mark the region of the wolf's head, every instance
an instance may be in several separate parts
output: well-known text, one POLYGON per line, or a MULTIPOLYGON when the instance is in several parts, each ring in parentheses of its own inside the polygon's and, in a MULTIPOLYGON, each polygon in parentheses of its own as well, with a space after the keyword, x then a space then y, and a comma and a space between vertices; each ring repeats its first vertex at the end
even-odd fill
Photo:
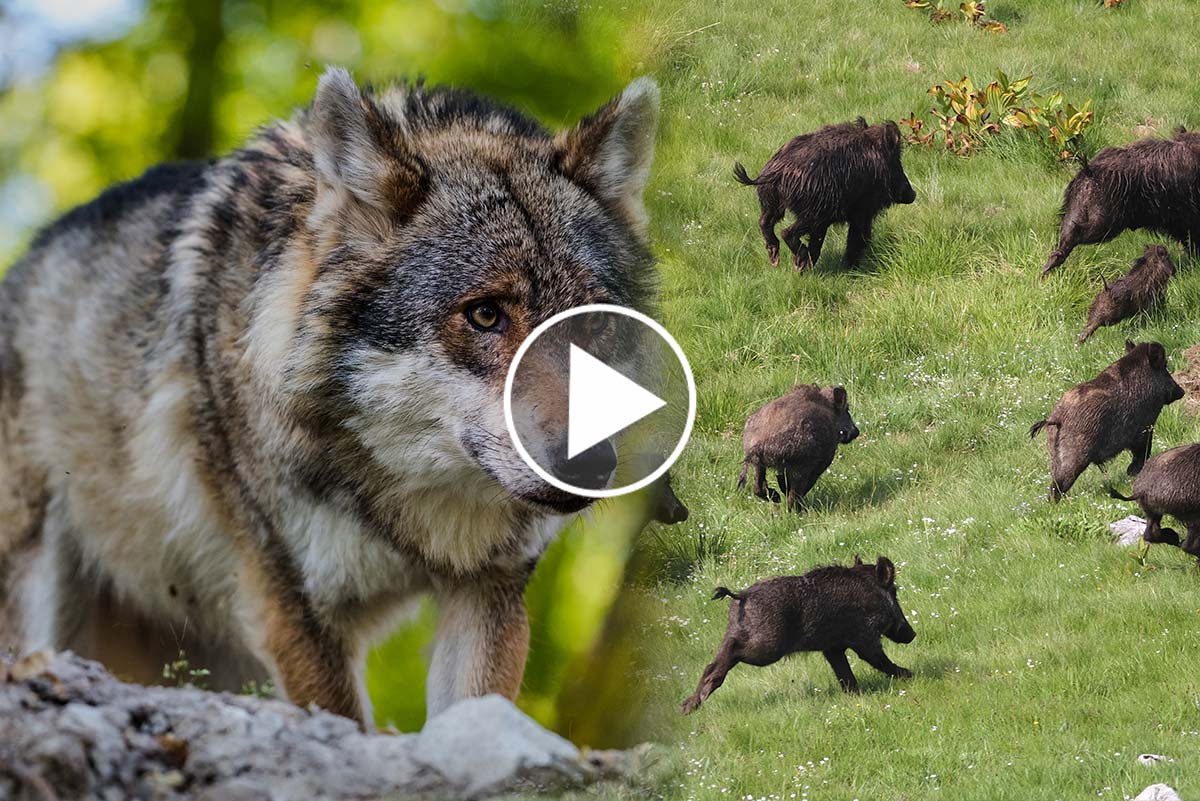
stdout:
MULTIPOLYGON (((542 321, 570 307, 605 302, 645 309, 651 298, 654 278, 642 196, 652 158, 659 94, 654 82, 644 77, 572 129, 555 136, 521 114, 460 90, 402 86, 379 92, 360 90, 345 70, 331 69, 321 78, 314 102, 293 123, 311 153, 316 192, 303 239, 307 257, 288 264, 289 275, 272 278, 271 308, 293 306, 293 315, 260 311, 256 325, 263 328, 265 315, 288 316, 287 349, 275 346, 273 372, 288 395, 301 400, 330 436, 355 439, 370 456, 373 469, 387 473, 400 492, 448 488, 553 513, 576 511, 588 502, 547 485, 515 453, 503 419, 503 392, 507 371, 521 341, 542 321)), ((537 411, 546 430, 565 430, 566 406, 551 404, 537 411)))

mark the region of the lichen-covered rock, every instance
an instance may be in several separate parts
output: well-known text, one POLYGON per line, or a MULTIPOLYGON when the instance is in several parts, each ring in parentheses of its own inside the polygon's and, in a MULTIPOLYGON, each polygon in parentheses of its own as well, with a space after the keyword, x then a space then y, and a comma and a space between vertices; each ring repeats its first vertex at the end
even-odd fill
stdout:
POLYGON ((1159 783, 1146 787, 1140 794, 1135 797, 1134 801, 1182 801, 1180 797, 1174 789, 1165 784, 1159 783))
POLYGON ((282 701, 213 693, 191 688, 142 687, 119 682, 97 664, 66 653, 38 653, 18 662, 0 660, 0 799, 98 799, 208 800, 373 799, 385 796, 474 799, 516 789, 549 791, 576 787, 601 779, 628 779, 636 769, 636 756, 613 751, 583 755, 573 744, 545 730, 500 696, 463 701, 429 722, 420 734, 396 735, 363 734, 354 722, 314 709, 304 710, 282 701))

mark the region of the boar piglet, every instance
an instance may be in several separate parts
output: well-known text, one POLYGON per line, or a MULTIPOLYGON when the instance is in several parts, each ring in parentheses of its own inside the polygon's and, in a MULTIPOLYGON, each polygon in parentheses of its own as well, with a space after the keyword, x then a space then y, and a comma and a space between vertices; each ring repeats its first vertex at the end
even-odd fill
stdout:
POLYGON ((1095 378, 1075 386, 1062 397, 1047 418, 1036 423, 1030 429, 1030 438, 1046 428, 1051 465, 1050 500, 1057 502, 1090 464, 1103 464, 1127 449, 1133 457, 1128 469, 1129 476, 1140 472, 1150 451, 1153 427, 1163 407, 1182 398, 1185 392, 1174 380, 1168 368, 1166 351, 1161 344, 1154 342, 1137 344, 1127 340, 1125 355, 1113 363, 1095 378))
POLYGON ((729 670, 739 663, 766 667, 795 652, 820 651, 832 667, 841 686, 847 692, 858 692, 858 685, 844 652, 849 648, 876 669, 892 677, 910 678, 912 672, 891 662, 882 648, 881 637, 885 636, 898 643, 911 643, 917 636, 897 602, 894 563, 881 555, 875 565, 864 564, 856 557, 853 567, 835 566, 820 567, 802 576, 782 576, 761 581, 738 593, 719 586, 712 599, 731 598, 727 629, 714 661, 706 667, 695 693, 683 702, 682 711, 686 715, 700 706, 723 682, 729 670))
POLYGON ((754 468, 754 496, 778 503, 781 496, 766 484, 767 468, 775 470, 779 488, 786 495, 788 510, 798 510, 802 499, 832 462, 839 444, 848 444, 858 437, 860 432, 850 415, 846 390, 840 386, 823 388, 816 385, 795 385, 787 394, 764 405, 748 418, 743 433, 744 459, 737 485, 740 490, 745 486, 748 470, 754 468))
POLYGON ((1107 242, 1126 230, 1145 229, 1160 232, 1188 246, 1194 255, 1200 247, 1200 135, 1178 128, 1172 140, 1151 138, 1138 141, 1124 147, 1105 147, 1078 172, 1066 188, 1057 247, 1050 255, 1042 271, 1043 277, 1064 262, 1077 245, 1107 242))
POLYGON ((1112 490, 1109 495, 1120 500, 1137 502, 1148 520, 1143 537, 1146 543, 1166 543, 1179 546, 1187 553, 1200 558, 1200 443, 1171 449, 1151 459, 1133 483, 1132 496, 1126 497, 1112 490), (1161 526, 1162 517, 1170 515, 1186 526, 1187 538, 1181 544, 1178 532, 1161 526))
POLYGON ((895 121, 869 126, 861 116, 856 122, 826 126, 814 132, 794 137, 772 156, 756 179, 749 178, 743 165, 735 162, 734 177, 742 184, 756 186, 760 207, 760 228, 772 266, 779 263, 779 242, 774 229, 790 210, 795 221, 781 233, 793 255, 793 266, 799 271, 817 263, 827 230, 832 223, 849 223, 845 263, 855 265, 869 243, 873 221, 880 212, 895 203, 912 204, 916 195, 903 170, 901 160, 901 135, 895 121), (809 236, 807 247, 801 237, 809 236))
POLYGON ((1144 252, 1126 275, 1110 285, 1106 282, 1104 288, 1094 299, 1089 309, 1087 325, 1077 341, 1082 344, 1100 327, 1111 326, 1144 311, 1150 311, 1165 299, 1168 283, 1175 274, 1175 267, 1164 245, 1149 244, 1144 247, 1144 252))

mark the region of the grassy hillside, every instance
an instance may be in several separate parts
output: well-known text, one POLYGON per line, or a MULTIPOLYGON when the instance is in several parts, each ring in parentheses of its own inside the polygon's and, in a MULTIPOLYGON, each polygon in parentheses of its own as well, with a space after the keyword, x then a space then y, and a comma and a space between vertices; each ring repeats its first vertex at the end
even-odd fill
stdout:
MULTIPOLYGON (((676 471, 678 492, 693 509, 689 523, 650 535, 644 591, 658 611, 646 629, 653 668, 644 678, 661 710, 659 736, 676 738, 679 759, 667 798, 882 799, 1123 798, 1164 780, 1188 797, 1200 796, 1200 679, 1194 667, 1200 636, 1200 572, 1184 553, 1162 545, 1142 563, 1109 542, 1105 524, 1135 510, 1104 495, 1106 481, 1126 489, 1125 460, 1087 472, 1062 505, 1047 504, 1048 461, 1043 441, 1031 442, 1025 433, 1070 385, 1093 376, 1120 354, 1125 337, 1163 341, 1177 369, 1185 347, 1200 341, 1200 267, 1169 246, 1181 268, 1163 313, 1101 331, 1083 348, 1073 346, 1101 277, 1123 273, 1153 235, 1129 232, 1108 245, 1082 248, 1043 286, 1036 274, 1054 243, 1061 192, 1073 173, 1041 148, 1009 137, 968 158, 910 147, 904 163, 919 199, 880 218, 874 248, 855 272, 841 267, 845 227, 832 230, 818 268, 805 274, 768 266, 758 229, 755 193, 731 180, 732 162, 741 159, 753 173, 791 135, 862 114, 871 122, 929 109, 928 87, 942 79, 1033 74, 1037 89, 1093 101, 1097 116, 1088 147, 1131 141, 1137 124, 1200 126, 1200 43, 1172 0, 1132 0, 1106 11, 1097 0, 994 0, 988 9, 1010 32, 995 36, 958 22, 936 25, 898 0, 705 1, 641 6, 628 34, 653 54, 643 65, 664 83, 664 133, 649 197, 664 275, 665 320, 691 357, 700 392, 696 434, 676 471), (886 553, 899 565, 900 600, 919 635, 913 645, 885 645, 894 660, 916 672, 913 681, 891 682, 850 655, 865 694, 846 697, 820 655, 797 656, 766 669, 739 666, 696 715, 677 714, 723 634, 727 602, 707 601, 714 585, 745 586, 760 578, 849 560, 886 553), (844 448, 799 515, 788 515, 735 489, 742 424, 749 413, 796 382, 845 383, 862 437, 844 448), (1175 761, 1147 769, 1134 760, 1142 752, 1165 754, 1175 761)), ((1200 424, 1175 405, 1165 410, 1155 436, 1155 450, 1200 438, 1200 424)))

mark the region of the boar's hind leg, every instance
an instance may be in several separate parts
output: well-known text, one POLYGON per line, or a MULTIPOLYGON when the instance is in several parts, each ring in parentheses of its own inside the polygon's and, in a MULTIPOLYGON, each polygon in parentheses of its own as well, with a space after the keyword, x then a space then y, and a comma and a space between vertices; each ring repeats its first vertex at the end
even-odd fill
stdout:
POLYGON ((801 238, 801 220, 796 220, 782 232, 783 239, 787 244, 793 255, 793 265, 797 271, 803 271, 815 264, 815 259, 811 257, 809 250, 804 244, 801 238))
POLYGON ((807 472, 801 469, 789 468, 787 472, 787 489, 786 494, 788 511, 795 512, 800 511, 803 499, 816 481, 811 471, 807 472))
POLYGON ((766 477, 766 466, 760 462, 754 464, 755 473, 754 482, 754 495, 759 498, 764 500, 768 499, 775 503, 779 503, 780 496, 775 489, 768 487, 766 477))
POLYGON ((859 688, 855 677, 850 667, 844 650, 829 649, 822 653, 833 670, 843 690, 847 692, 858 692, 859 688))
POLYGON ((723 641, 714 661, 705 668, 698 686, 694 694, 685 700, 682 705, 682 713, 686 715, 698 708, 712 693, 722 685, 727 673, 741 660, 735 655, 736 643, 728 639, 723 641))
POLYGON ((1161 527, 1161 520, 1162 516, 1158 514, 1147 514, 1147 522, 1146 527, 1143 533, 1143 540, 1147 543, 1162 543, 1180 546, 1180 539, 1177 533, 1173 529, 1161 527))
POLYGON ((1058 445, 1058 433, 1055 429, 1048 432, 1048 441, 1051 454, 1052 479, 1049 496, 1051 502, 1058 502, 1070 489, 1089 464, 1085 457, 1064 458, 1058 445))
POLYGON ((853 648, 856 654, 874 668, 892 677, 909 678, 913 675, 910 670, 897 665, 889 659, 883 649, 881 642, 877 641, 857 646, 853 648))
POLYGON ((765 242, 768 256, 772 266, 778 266, 780 243, 775 232, 775 228, 784 215, 775 207, 767 208, 764 203, 764 208, 759 220, 760 229, 765 242))

